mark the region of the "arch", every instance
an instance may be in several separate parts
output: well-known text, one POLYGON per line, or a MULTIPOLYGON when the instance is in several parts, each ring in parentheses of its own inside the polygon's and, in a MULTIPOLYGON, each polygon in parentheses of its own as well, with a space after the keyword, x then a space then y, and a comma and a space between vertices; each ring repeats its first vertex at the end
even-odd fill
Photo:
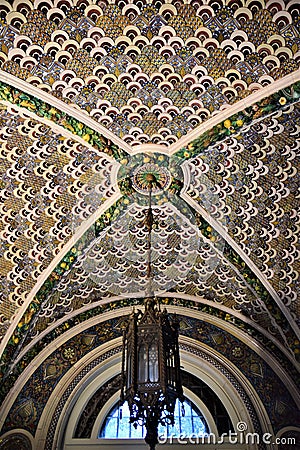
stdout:
POLYGON ((62 93, 64 98, 69 98, 67 99, 72 100, 78 93, 76 89, 74 88, 68 87, 64 89, 63 89, 62 93))
POLYGON ((61 47, 63 43, 64 43, 64 41, 69 39, 69 37, 67 33, 65 31, 61 30, 55 30, 52 34, 52 40, 53 42, 57 42, 61 47))
POLYGON ((80 43, 80 47, 88 51, 88 53, 89 53, 97 47, 97 43, 94 39, 90 37, 85 37, 87 38, 83 38, 80 43))
POLYGON ((287 10, 290 14, 292 18, 292 20, 296 21, 299 15, 299 5, 297 0, 291 0, 288 4, 286 8, 287 10))
POLYGON ((109 71, 108 68, 102 65, 99 65, 95 67, 93 71, 93 75, 98 77, 101 82, 103 81, 103 77, 108 74, 109 71))
POLYGON ((52 43, 47 43, 44 48, 44 53, 51 55, 53 57, 61 50, 61 46, 58 43, 54 42, 50 42, 52 43))
POLYGON ((280 47, 284 47, 285 45, 285 40, 282 36, 277 34, 274 34, 268 38, 267 43, 267 44, 271 45, 274 50, 278 49, 280 47))
POLYGON ((93 88, 97 92, 100 85, 100 78, 95 75, 91 75, 85 79, 85 85, 90 87, 93 88))
POLYGON ((34 447, 34 439, 32 435, 27 431, 23 429, 16 429, 9 431, 1 436, 1 447, 10 449, 14 448, 18 448, 20 450, 32 450, 34 447))
POLYGON ((284 61, 288 61, 289 59, 293 59, 293 54, 291 50, 289 48, 285 47, 281 47, 275 50, 275 55, 279 60, 284 61))
POLYGON ((175 6, 171 4, 162 4, 159 10, 159 15, 160 15, 168 20, 170 17, 177 14, 177 11, 175 6))
POLYGON ((32 44, 32 40, 27 36, 23 35, 18 35, 20 36, 16 36, 14 42, 15 47, 19 48, 26 52, 27 48, 32 44))
POLYGON ((273 55, 270 55, 263 58, 262 63, 269 69, 267 70, 271 70, 275 68, 279 68, 280 66, 280 61, 278 57, 273 55))
POLYGON ((168 41, 168 45, 172 47, 173 48, 180 48, 184 47, 185 44, 183 39, 182 38, 178 36, 173 36, 175 37, 170 37, 168 41))
POLYGON ((130 4, 125 5, 122 10, 122 14, 126 16, 131 20, 137 16, 138 16, 140 12, 139 7, 132 3, 128 3, 130 4))
POLYGON ((40 89, 45 92, 48 92, 50 94, 51 91, 51 87, 47 84, 42 83, 40 84, 39 85, 39 89, 40 89))
POLYGON ((101 38, 105 38, 105 34, 102 28, 96 26, 91 28, 90 28, 87 33, 87 36, 95 40, 99 45, 99 41, 101 38))
POLYGON ((166 58, 166 60, 170 58, 176 54, 176 52, 174 48, 170 45, 166 45, 160 49, 159 52, 162 56, 166 58))
POLYGON ((70 0, 54 0, 54 6, 59 8, 60 7, 64 6, 64 5, 70 8, 72 7, 72 4, 70 0))
POLYGON ((235 91, 241 91, 241 92, 247 89, 247 83, 245 81, 238 79, 237 79, 232 82, 232 86, 237 90, 235 91))
MULTIPOLYGON (((159 35, 165 38, 166 42, 168 42, 169 38, 177 35, 173 27, 167 26, 163 26, 159 31, 159 35)), ((166 13, 169 14, 169 13, 170 12, 166 13)))
POLYGON ((36 86, 40 87, 43 83, 41 78, 36 76, 31 76, 29 77, 28 77, 26 81, 34 86, 36 86))
POLYGON ((61 80, 67 82, 65 83, 69 83, 71 79, 76 77, 76 73, 72 70, 65 70, 60 74, 60 78, 61 80))
POLYGON ((248 41, 248 37, 247 35, 244 31, 240 30, 236 30, 232 33, 231 38, 238 46, 241 42, 245 42, 248 41))
POLYGON ((22 49, 18 48, 12 48, 14 49, 10 49, 8 53, 8 58, 13 61, 17 61, 17 60, 21 61, 22 58, 25 57, 25 53, 22 49))
POLYGON ((103 115, 102 111, 98 109, 92 112, 92 115, 97 121, 105 126, 109 126, 109 124, 113 123, 113 119, 110 117, 106 115, 103 115))
POLYGON ((149 44, 158 49, 160 49, 166 45, 168 44, 163 36, 156 35, 154 36, 153 36, 149 44))
POLYGON ((20 65, 21 68, 24 68, 30 71, 37 63, 36 59, 28 56, 29 57, 25 57, 21 60, 20 65))
POLYGON ((274 50, 272 46, 268 44, 265 43, 260 45, 257 48, 257 52, 263 57, 270 55, 272 55, 274 52, 274 50))
POLYGON ((230 86, 230 80, 229 80, 225 77, 219 77, 219 78, 215 80, 215 84, 221 89, 225 89, 223 88, 228 87, 230 86))
MULTIPOLYGON (((110 86, 114 83, 117 82, 117 77, 115 75, 111 74, 108 73, 108 74, 103 75, 102 79, 102 83, 107 84, 109 86, 110 86)), ((96 72, 95 73, 96 75, 96 72)))
POLYGON ((239 45, 238 49, 246 56, 247 55, 251 55, 249 54, 255 53, 256 49, 253 43, 252 43, 248 41, 247 42, 243 42, 239 45))
POLYGON ((244 23, 248 21, 253 19, 253 16, 251 10, 246 7, 238 9, 234 12, 234 18, 238 20, 240 23, 244 23))
POLYGON ((74 53, 80 48, 80 44, 77 41, 68 39, 62 45, 62 50, 67 51, 72 57, 73 58, 74 53))
POLYGON ((85 83, 83 79, 81 78, 75 77, 71 79, 69 83, 70 88, 79 89, 85 85, 85 83))
POLYGON ((126 49, 125 49, 124 53, 133 60, 134 60, 135 57, 141 54, 141 49, 136 45, 127 45, 126 49))
POLYGON ((162 82, 163 82, 165 78, 163 74, 160 72, 153 72, 150 76, 150 80, 153 82, 158 83, 158 85, 162 82))
POLYGON ((203 43, 203 47, 207 49, 210 52, 220 47, 220 45, 217 39, 211 38, 206 38, 203 43))
POLYGON ((227 40, 222 41, 220 45, 220 49, 221 47, 225 52, 227 54, 232 51, 237 49, 237 44, 234 40, 230 39, 225 39, 227 40))
MULTIPOLYGON (((196 38, 197 30, 194 37, 189 37, 185 42, 186 46, 190 48, 194 52, 197 48, 202 46, 202 44, 201 40, 197 37, 196 38)), ((210 36, 206 36, 207 39, 210 36)))
POLYGON ((11 12, 9 11, 13 11, 13 7, 7 0, 3 0, 0 5, 0 10, 2 11, 6 11, 6 13, 11 12))
MULTIPOLYGON (((43 0, 42 3, 48 6, 49 9, 53 7, 53 2, 50 0, 43 0)), ((39 0, 34 0, 34 5, 33 3, 34 9, 38 9, 39 5, 42 2, 39 0)))
POLYGON ((272 20, 278 25, 279 29, 280 29, 287 26, 287 25, 292 24, 292 18, 290 14, 286 11, 280 11, 273 16, 272 20))
POLYGON ((203 121, 201 117, 195 114, 191 114, 188 118, 189 119, 187 119, 190 124, 194 127, 198 125, 203 121))
POLYGON ((285 5, 283 0, 268 0, 266 3, 266 9, 267 9, 271 12, 277 13, 275 12, 277 12, 285 9, 285 5))
MULTIPOLYGON (((253 408, 258 416, 262 432, 271 432, 266 412, 251 383, 239 370, 235 365, 215 349, 197 340, 180 335, 180 343, 183 369, 201 379, 214 389, 220 398, 224 398, 224 403, 234 425, 240 420, 244 420, 249 426, 249 431, 253 430, 254 425, 248 415, 249 408, 253 408), (246 397, 240 398, 242 388, 245 392, 246 397), (252 407, 249 403, 249 398, 252 399, 252 407)), ((42 439, 41 434, 46 433, 52 416, 57 417, 55 410, 59 402, 63 408, 69 408, 70 414, 80 393, 88 386, 94 386, 93 392, 101 385, 119 373, 120 365, 121 338, 116 338, 89 351, 75 364, 71 365, 67 372, 56 386, 51 395, 40 421, 38 428, 39 439, 42 439), (94 383, 94 378, 101 376, 101 383, 94 383), (78 384, 81 392, 73 389, 78 384), (65 384, 68 378, 70 385, 65 384), (74 379, 78 379, 78 383, 74 383, 74 379)), ((27 380, 31 377, 37 368, 55 351, 79 333, 85 333, 90 327, 117 317, 115 309, 100 315, 96 316, 64 333, 44 349, 38 356, 34 362, 26 368, 20 377, 18 390, 22 388, 27 380)), ((209 315, 194 311, 192 316, 203 320, 204 316, 218 326, 225 327, 230 333, 237 334, 236 328, 230 323, 225 324, 222 320, 216 318, 212 319, 209 315)), ((248 336, 242 331, 238 331, 238 338, 245 342, 247 346, 251 347, 257 352, 256 344, 249 341, 248 336)), ((13 396, 8 398, 3 408, 4 418, 18 394, 17 389, 13 396)), ((276 372, 279 365, 264 350, 262 355, 276 372)), ((168 308, 169 313, 184 314, 185 308, 170 306, 168 308)), ((132 311, 130 307, 119 310, 118 317, 124 317, 132 311)), ((87 400, 86 395, 81 398, 85 404, 87 400)), ((38 446, 43 440, 38 442, 36 450, 44 448, 38 446)), ((289 380, 285 377, 283 381, 289 385, 289 380)), ((62 414, 66 414, 66 409, 61 409, 62 414)), ((60 420, 64 420, 61 414, 60 420)))
POLYGON ((214 16, 214 11, 212 7, 208 4, 206 5, 202 5, 198 8, 197 12, 197 16, 201 17, 201 18, 204 22, 209 20, 210 18, 214 16))
POLYGON ((27 55, 32 57, 38 60, 44 53, 44 51, 42 47, 38 45, 34 44, 32 44, 27 48, 26 53, 27 55))
POLYGON ((139 82, 137 83, 146 82, 150 81, 150 78, 148 74, 141 72, 137 72, 134 76, 134 81, 139 82))

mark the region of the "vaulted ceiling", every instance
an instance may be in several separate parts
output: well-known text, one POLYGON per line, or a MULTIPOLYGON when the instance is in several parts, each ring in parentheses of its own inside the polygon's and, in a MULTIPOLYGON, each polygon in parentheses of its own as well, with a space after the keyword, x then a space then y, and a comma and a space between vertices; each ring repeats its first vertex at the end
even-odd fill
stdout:
POLYGON ((49 345, 71 328, 114 309, 117 317, 124 307, 142 303, 147 281, 146 226, 144 220, 148 199, 147 174, 153 173, 159 183, 153 193, 153 286, 161 302, 181 311, 187 318, 200 311, 206 324, 217 324, 224 331, 229 323, 236 337, 241 333, 270 355, 296 390, 299 352, 299 212, 300 42, 298 1, 267 1, 149 1, 16 0, 12 3, 2 0, 0 28, 0 161, 1 181, 0 266, 1 296, 0 311, 2 400, 8 397, 23 370, 49 345))

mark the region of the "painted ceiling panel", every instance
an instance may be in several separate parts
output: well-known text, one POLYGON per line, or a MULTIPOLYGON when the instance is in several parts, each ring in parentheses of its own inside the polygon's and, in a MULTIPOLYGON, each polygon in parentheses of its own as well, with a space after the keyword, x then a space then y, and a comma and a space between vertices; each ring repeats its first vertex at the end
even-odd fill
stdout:
POLYGON ((299 137, 300 124, 299 103, 282 111, 274 113, 265 119, 260 120, 245 128, 239 133, 227 138, 221 143, 209 148, 185 164, 190 174, 191 185, 186 192, 214 217, 225 224, 226 230, 266 277, 285 304, 299 316, 298 285, 299 260, 297 249, 299 244, 297 236, 299 232, 299 137))
MULTIPOLYGON (((249 316, 261 314, 262 325, 274 331, 274 326, 266 308, 247 282, 222 255, 222 243, 220 238, 215 234, 214 244, 202 234, 198 227, 187 219, 174 204, 168 203, 154 209, 154 232, 152 238, 152 276, 151 287, 160 295, 170 292, 188 295, 194 298, 201 297, 226 306, 235 310, 244 312, 249 316)), ((133 203, 125 213, 115 220, 112 226, 88 243, 80 245, 81 253, 68 275, 60 281, 39 312, 39 320, 31 331, 32 337, 56 319, 62 318, 65 314, 88 304, 92 307, 94 302, 111 297, 120 296, 120 300, 139 297, 147 292, 149 282, 147 278, 147 229, 144 215, 145 209, 133 203)), ((182 204, 178 199, 177 203, 182 204)))
POLYGON ((110 172, 116 164, 102 154, 52 130, 51 128, 28 116, 26 112, 20 113, 11 108, 3 108, 0 115, 1 131, 1 155, 0 160, 1 182, 1 257, 0 261, 2 301, 0 306, 1 322, 8 320, 22 304, 41 274, 80 225, 85 220, 116 192, 111 182, 110 172))
POLYGON ((155 2, 119 7, 119 2, 103 3, 86 7, 86 3, 66 1, 59 11, 52 2, 45 2, 40 10, 34 8, 31 2, 13 6, 3 5, 2 10, 8 10, 7 21, 1 24, 2 62, 1 69, 33 84, 76 108, 82 109, 96 121, 129 144, 134 145, 150 142, 169 146, 213 115, 259 89, 299 68, 299 19, 293 2, 286 7, 284 2, 270 1, 260 9, 253 3, 252 7, 232 2, 232 6, 219 6, 217 2, 211 6, 205 2, 190 4, 174 1, 169 3, 155 2), (14 14, 14 8, 22 13, 14 14))

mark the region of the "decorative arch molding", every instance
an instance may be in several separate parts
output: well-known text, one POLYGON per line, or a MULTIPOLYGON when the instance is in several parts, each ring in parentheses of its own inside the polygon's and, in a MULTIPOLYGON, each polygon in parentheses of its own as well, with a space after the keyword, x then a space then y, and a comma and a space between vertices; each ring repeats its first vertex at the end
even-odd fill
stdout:
MULTIPOLYGON (((162 299, 167 298, 181 299, 210 306, 216 308, 221 312, 227 313, 242 321, 246 324, 254 328, 265 336, 269 340, 277 346, 291 363, 295 363, 291 355, 283 345, 275 339, 273 335, 269 333, 262 327, 240 313, 229 308, 221 304, 216 304, 210 300, 208 300, 203 297, 196 297, 192 295, 167 292, 161 295, 162 299)), ((168 311, 176 313, 202 319, 210 323, 215 323, 226 331, 235 335, 241 340, 246 343, 254 350, 258 347, 254 340, 249 340, 249 336, 242 330, 231 324, 221 319, 199 311, 185 307, 172 306, 168 305, 168 311)), ((29 344, 22 350, 14 362, 14 366, 40 341, 57 328, 63 326, 66 318, 61 318, 51 325, 37 336, 31 340, 29 344)), ((85 313, 97 307, 113 302, 122 302, 123 296, 115 296, 107 299, 101 299, 92 305, 87 305, 78 310, 73 311, 69 316, 69 319, 75 319, 80 314, 85 313)), ((282 370, 270 356, 265 349, 262 356, 276 372, 282 370)), ((94 321, 106 320, 102 312, 101 316, 95 315, 94 321)), ((286 381, 291 387, 291 392, 296 395, 299 395, 287 379, 286 381)), ((122 309, 124 315, 129 314, 132 310, 129 308, 122 309)), ((74 328, 74 334, 68 335, 67 339, 77 334, 77 328, 74 328)), ((86 325, 90 327, 90 321, 86 325)), ((139 298, 143 298, 142 293, 139 298)))
MULTIPOLYGON (((217 112, 234 101, 246 96, 257 89, 263 89, 266 84, 298 69, 297 50, 297 39, 293 32, 286 31, 284 27, 297 27, 296 15, 291 6, 284 12, 285 7, 270 7, 268 12, 263 3, 229 2, 224 10, 226 18, 218 13, 223 2, 215 2, 214 6, 204 5, 200 7, 195 2, 182 4, 166 5, 166 9, 146 6, 146 2, 138 2, 136 6, 115 2, 97 7, 84 0, 75 14, 67 9, 73 2, 54 2, 53 8, 43 2, 37 12, 31 11, 34 5, 18 8, 19 12, 13 12, 11 7, 3 7, 3 12, 11 26, 21 29, 14 33, 34 41, 32 55, 35 64, 23 65, 24 51, 16 54, 9 51, 3 68, 8 72, 33 83, 42 90, 52 91, 53 96, 58 96, 74 103, 73 107, 82 107, 92 115, 97 111, 98 120, 130 145, 143 146, 144 141, 168 146, 173 144, 202 121, 201 112, 195 104, 192 108, 191 98, 197 98, 202 105, 210 104, 209 108, 217 112), (152 122, 152 129, 145 125, 140 136, 132 132, 136 121, 128 118, 122 109, 128 97, 135 96, 135 89, 115 89, 113 81, 121 80, 120 73, 128 72, 127 62, 138 66, 144 80, 149 80, 154 73, 159 72, 165 78, 164 64, 170 65, 175 76, 172 76, 173 85, 170 89, 170 96, 180 95, 181 99, 173 99, 172 103, 179 106, 181 113, 177 116, 180 132, 175 131, 171 120, 167 124, 158 117, 157 98, 145 103, 145 109, 152 122), (208 96, 192 92, 184 80, 186 73, 190 74, 195 66, 201 67, 199 73, 206 72, 210 80, 203 83, 202 87, 209 90, 208 96), (71 90, 56 89, 56 84, 41 68, 42 64, 39 56, 44 47, 45 52, 41 59, 47 62, 47 69, 54 63, 55 79, 64 78, 68 84, 73 75, 81 79, 71 90), (278 70, 274 70, 274 64, 263 64, 260 53, 260 45, 268 45, 271 38, 269 51, 278 51, 278 70), (230 75, 227 82, 232 83, 232 89, 223 90, 223 76, 229 68, 236 70, 245 83, 236 88, 230 75), (259 39, 255 39, 245 24, 247 20, 259 35, 266 22, 271 29, 259 39), (78 38, 64 26, 70 21, 80 27, 85 22, 87 30, 78 32, 78 38), (123 120, 123 128, 106 120, 109 104, 116 106, 111 115, 115 120, 123 120), (154 21, 158 21, 156 30, 149 30, 146 37, 137 24, 143 23, 147 28, 154 21), (95 95, 95 83, 100 87, 103 81, 107 85, 108 95, 95 95), (59 57, 58 53, 70 47, 71 58, 59 57), (38 35, 39 23, 43 23, 45 36, 42 40, 38 35), (226 33, 222 31, 232 20, 234 25, 226 33), (251 53, 258 54, 254 62, 249 57, 251 53), (108 79, 103 79, 101 74, 111 72, 108 79), (97 76, 92 83, 89 77, 93 72, 97 76), (190 64, 186 57, 186 49, 193 62, 190 64), (184 110, 185 106, 191 108, 191 115, 184 110), (117 61, 121 61, 124 67, 118 68, 117 61), (116 45, 120 52, 112 50, 116 45), (90 93, 89 102, 84 100, 90 93), (182 86, 176 86, 176 79, 182 86), (261 69, 257 74, 256 66, 261 69), (185 16, 194 18, 186 20, 185 16), (83 94, 80 87, 84 85, 83 94), (38 73, 38 77, 31 76, 38 73)), ((157 96, 153 90, 154 84, 150 83, 151 96, 157 96)), ((169 93, 160 92, 161 98, 168 97, 169 93)), ((15 42, 11 38, 8 45, 14 48, 15 42)), ((26 50, 27 45, 23 44, 19 50, 26 50)), ((121 82, 119 86, 126 87, 126 83, 121 82)))
MULTIPOLYGON (((83 446, 88 441, 73 438, 77 422, 86 403, 103 383, 119 373, 121 361, 121 346, 117 346, 117 341, 116 346, 90 362, 88 366, 82 360, 81 370, 74 372, 69 385, 66 387, 63 379, 52 395, 50 401, 55 401, 60 393, 60 399, 53 409, 53 404, 49 404, 47 409, 51 411, 52 415, 42 417, 39 426, 39 432, 36 437, 36 445, 38 446, 45 442, 44 450, 51 450, 57 447, 63 448, 64 443, 69 444, 83 446), (64 392, 59 388, 64 386, 64 392), (112 351, 115 357, 111 356, 112 351)), ((182 363, 187 371, 200 378, 215 391, 227 410, 236 430, 236 424, 241 421, 247 423, 249 432, 256 432, 260 434, 271 431, 267 415, 255 392, 241 373, 238 373, 231 363, 222 359, 221 361, 216 353, 191 340, 185 340, 181 342, 182 356, 182 363)), ((95 433, 111 403, 109 402, 104 411, 99 413, 94 425, 91 441, 95 446, 95 441, 99 442, 99 449, 105 449, 106 441, 96 440, 95 433)))
POLYGON ((279 430, 276 436, 275 441, 279 443, 278 444, 279 450, 298 450, 299 448, 300 436, 300 428, 295 426, 296 427, 284 427, 283 429, 279 430))
MULTIPOLYGON (((98 209, 95 213, 90 216, 88 220, 84 221, 74 235, 55 258, 40 278, 17 314, 15 320, 11 325, 10 329, 2 341, 0 348, 4 349, 4 347, 10 336, 10 331, 13 332, 13 330, 20 320, 21 317, 25 311, 28 304, 42 286, 44 282, 55 267, 59 262, 63 255, 67 253, 71 248, 80 238, 93 224, 99 216, 105 212, 110 207, 118 201, 121 197, 121 193, 116 193, 98 209)), ((256 267, 249 258, 230 237, 218 222, 211 217, 201 206, 196 203, 184 192, 180 195, 186 202, 202 215, 207 222, 212 225, 223 238, 230 242, 231 247, 239 254, 264 285, 281 307, 282 311, 285 311, 286 316, 290 319, 289 321, 296 334, 299 333, 299 330, 287 309, 278 296, 265 277, 256 267)), ((114 173, 114 178, 116 178, 116 170, 114 173)), ((182 167, 184 171, 184 165, 182 167)))
MULTIPOLYGON (((46 440, 48 443, 43 450, 52 450, 52 444, 56 430, 61 428, 61 422, 68 413, 65 408, 71 411, 77 401, 78 392, 77 385, 84 389, 97 377, 101 375, 101 382, 96 383, 94 391, 102 384, 117 374, 120 368, 121 337, 110 336, 113 328, 107 328, 106 324, 114 319, 114 326, 131 311, 131 308, 121 309, 117 317, 115 311, 111 311, 100 317, 94 317, 85 323, 75 327, 45 348, 19 378, 13 391, 3 406, 1 424, 5 422, 8 416, 13 417, 15 413, 11 409, 14 404, 18 404, 17 399, 26 397, 25 383, 36 383, 32 375, 39 370, 41 380, 45 375, 45 368, 67 348, 76 347, 80 341, 71 339, 82 336, 87 338, 99 330, 104 330, 103 338, 107 331, 111 342, 104 339, 104 342, 80 353, 77 360, 66 368, 62 376, 54 386, 48 399, 43 407, 36 426, 35 446, 33 450, 42 450, 41 444, 46 440), (92 326, 100 324, 97 329, 92 326)), ((213 371, 218 370, 227 381, 223 378, 219 382, 218 387, 221 396, 222 389, 226 391, 229 386, 236 386, 236 391, 246 393, 241 402, 245 404, 250 412, 250 405, 258 418, 256 423, 261 425, 261 432, 270 432, 270 427, 271 420, 262 400, 260 400, 254 384, 240 369, 237 361, 231 362, 222 348, 222 343, 211 346, 192 333, 190 338, 188 333, 179 335, 184 364, 189 372, 199 377, 215 388, 216 374, 211 375, 209 380, 207 368, 213 366, 213 371), (240 391, 237 386, 242 386, 240 391)), ((261 348, 240 332, 238 339, 243 339, 246 346, 251 342, 258 359, 265 355, 267 367, 273 366, 271 381, 278 368, 261 348)), ((232 393, 228 396, 228 408, 232 407, 231 417, 233 421, 242 420, 239 411, 244 407, 237 402, 236 410, 230 399, 234 397, 232 393)), ((218 342, 218 332, 223 324, 217 318, 211 330, 209 322, 205 322, 207 333, 214 335, 218 342)), ((243 341, 234 341, 236 333, 233 325, 228 324, 225 340, 226 344, 233 339, 235 345, 241 345, 243 341)), ((283 371, 277 374, 282 384, 282 389, 286 390, 290 383, 287 376, 283 371)), ((198 321, 191 325, 194 330, 202 327, 204 318, 200 313, 195 312, 198 321)), ((177 307, 170 307, 170 313, 175 312, 183 317, 184 310, 177 307)), ((296 401, 295 395, 296 390, 292 389, 289 401, 296 401)), ((250 353, 243 358, 251 359, 250 353)), ((260 378, 265 375, 257 373, 260 378)), ((253 430, 259 429, 257 424, 253 430)), ((120 331, 114 335, 120 335, 120 331)))
MULTIPOLYGON (((249 339, 249 335, 243 330, 238 328, 233 324, 215 316, 190 308, 170 305, 167 306, 169 313, 189 317, 203 321, 205 323, 215 325, 220 329, 238 339, 259 355, 273 371, 279 375, 293 398, 300 400, 299 392, 292 379, 287 372, 286 373, 270 352, 260 347, 259 342, 254 339, 249 339)), ((60 335, 57 339, 46 346, 45 350, 42 351, 23 372, 18 381, 18 386, 15 387, 13 394, 8 397, 3 405, 3 419, 5 418, 22 388, 33 374, 37 367, 41 366, 44 361, 48 358, 55 349, 58 349, 82 332, 85 331, 99 323, 103 323, 116 317, 125 317, 132 312, 132 307, 125 307, 121 309, 104 312, 89 319, 72 328, 68 331, 60 335)), ((34 345, 25 348, 16 361, 17 364, 30 350, 34 349, 34 345)), ((183 295, 186 301, 193 301, 197 300, 193 296, 183 295)), ((42 335, 32 342, 36 345, 43 337, 42 335)), ((289 358, 289 355, 283 347, 281 347, 282 352, 289 358)), ((230 310, 219 305, 221 310, 230 312, 230 310)), ((167 293, 161 298, 174 295, 175 294, 167 293)), ((242 316, 236 313, 236 317, 245 320, 242 316)), ((212 303, 203 299, 205 304, 209 305, 212 303)), ((244 323, 252 325, 248 318, 244 323)), ((265 335, 272 341, 273 337, 270 335, 265 335)), ((63 321, 57 324, 58 327, 63 325, 63 321)), ((121 297, 115 297, 115 300, 121 300, 121 297)), ((265 333, 265 330, 261 329, 260 331, 265 333)), ((73 318, 76 320, 76 313, 73 318)), ((178 294, 173 297, 178 298, 178 294)), ((83 310, 78 312, 83 313, 83 310)))
MULTIPOLYGON (((103 0, 101 6, 91 5, 97 0, 16 0, 12 3, 3 0, 4 45, 0 54, 0 103, 4 150, 1 154, 2 183, 11 180, 3 190, 5 205, 2 221, 5 230, 1 247, 1 277, 4 297, 0 310, 0 356, 0 428, 9 417, 2 429, 9 445, 20 433, 31 449, 36 440, 29 434, 37 430, 43 409, 53 392, 65 392, 60 377, 66 377, 89 356, 81 346, 81 337, 92 325, 98 343, 89 347, 93 359, 102 344, 108 352, 110 339, 119 339, 111 323, 132 304, 142 302, 141 282, 137 294, 118 296, 109 280, 119 273, 116 265, 105 271, 95 284, 80 255, 101 235, 98 258, 106 247, 105 239, 117 233, 119 209, 126 213, 136 197, 120 182, 119 167, 139 156, 141 161, 147 152, 152 160, 156 152, 162 162, 174 157, 182 169, 189 164, 200 168, 190 172, 191 186, 184 191, 179 181, 188 182, 181 170, 174 196, 179 194, 196 217, 196 229, 211 254, 216 250, 219 266, 206 284, 197 275, 208 271, 203 252, 199 252, 197 263, 175 287, 166 287, 160 298, 171 313, 178 312, 188 320, 182 320, 181 345, 200 346, 203 353, 216 351, 215 360, 230 361, 238 379, 240 371, 260 398, 277 438, 298 433, 296 404, 299 399, 297 369, 299 329, 296 325, 297 314, 296 225, 297 213, 293 196, 297 188, 296 156, 299 149, 300 75, 297 42, 297 0, 204 0, 209 4, 199 7, 197 0, 170 0, 174 5, 151 4, 150 0, 139 0, 135 6, 128 1, 103 0), (53 191, 44 195, 41 179, 52 176, 60 166, 54 160, 54 169, 46 170, 52 159, 39 153, 43 167, 37 181, 30 175, 37 166, 33 156, 35 145, 30 149, 31 126, 20 129, 36 120, 40 122, 37 126, 60 136, 66 145, 62 150, 57 144, 52 157, 68 152, 68 141, 78 141, 78 156, 88 155, 86 168, 94 170, 99 178, 108 166, 105 182, 109 187, 115 182, 117 189, 106 189, 100 181, 95 190, 107 194, 99 196, 93 209, 83 203, 88 197, 91 177, 83 186, 76 182, 67 209, 64 193, 50 211, 45 209, 53 194, 74 185, 60 176, 52 183, 53 191), (38 372, 52 356, 61 363, 62 373, 46 386, 38 372), (144 36, 138 21, 157 6, 160 31, 144 36), (211 182, 221 201, 214 211, 203 200, 211 182), (177 56, 183 56, 184 45, 193 59, 192 66, 176 69, 177 56), (80 37, 75 38, 65 25, 77 17, 80 37), (123 22, 120 30, 112 30, 118 21, 102 19, 105 14, 111 15, 119 9, 117 15, 123 22), (67 365, 63 352, 69 348, 76 351, 75 362, 67 365), (106 166, 92 168, 92 158, 104 160, 104 153, 111 159, 106 166), (48 224, 52 234, 58 229, 57 239, 39 239, 48 224), (26 407, 37 410, 36 422, 25 421, 26 407), (123 74, 111 59, 118 60, 111 51, 118 45, 123 74), (160 98, 148 103, 142 100, 144 83, 149 94, 160 98), (71 213, 75 192, 83 196, 75 208, 76 224, 71 213), (209 172, 206 185, 201 178, 201 157, 209 172), (13 184, 22 178, 24 168, 29 187, 22 183, 15 192, 13 184), (226 156, 224 135, 235 142, 226 156), (251 163, 259 180, 257 190, 251 180, 251 163), (38 217, 41 210, 50 215, 54 225, 38 217), (184 20, 189 20, 193 31, 184 36, 184 20), (145 56, 155 64, 149 70, 141 63, 145 56), (31 218, 36 231, 26 243, 24 238, 29 235, 31 218), (230 169, 221 170, 222 152, 230 169), (225 12, 233 27, 222 25, 225 12), (102 335, 105 319, 111 334, 102 335), (255 73, 254 64, 261 62, 260 70, 255 73), (82 19, 89 30, 83 34, 82 19), (43 207, 35 210, 34 199, 43 207), (223 251, 218 246, 219 241, 225 242, 223 251), (31 252, 36 242, 38 246, 37 253, 31 252), (82 71, 85 62, 92 67, 82 71), (261 26, 262 33, 251 33, 261 26), (42 43, 42 33, 49 34, 42 43), (23 239, 14 244, 19 234, 23 239), (265 126, 267 139, 262 138, 265 126), (147 55, 152 49, 156 56, 147 55)), ((69 168, 76 178, 81 169, 69 168)), ((103 259, 112 254, 109 247, 103 259)), ((113 352, 109 358, 119 358, 113 352)))
POLYGON ((0 443, 0 450, 14 450, 18 447, 18 450, 33 450, 34 446, 34 439, 32 435, 27 431, 23 429, 16 429, 8 432, 1 436, 0 443))

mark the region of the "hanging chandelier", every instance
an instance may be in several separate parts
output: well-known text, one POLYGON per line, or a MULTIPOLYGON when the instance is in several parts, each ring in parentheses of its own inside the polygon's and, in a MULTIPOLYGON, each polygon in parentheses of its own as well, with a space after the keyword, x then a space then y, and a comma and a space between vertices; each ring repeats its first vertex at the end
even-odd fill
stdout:
POLYGON ((138 311, 133 311, 129 318, 123 337, 122 372, 121 402, 128 401, 130 413, 130 421, 134 427, 145 426, 146 430, 145 440, 151 450, 154 450, 158 440, 158 428, 160 424, 164 426, 174 424, 174 413, 176 400, 184 401, 181 377, 179 347, 178 341, 179 325, 176 316, 172 321, 164 307, 162 311, 151 287, 152 272, 151 263, 151 235, 153 224, 153 215, 151 202, 153 186, 157 183, 154 174, 147 174, 147 180, 149 184, 149 205, 146 216, 143 222, 147 229, 148 235, 148 253, 147 272, 148 286, 144 301, 144 312, 138 311))

